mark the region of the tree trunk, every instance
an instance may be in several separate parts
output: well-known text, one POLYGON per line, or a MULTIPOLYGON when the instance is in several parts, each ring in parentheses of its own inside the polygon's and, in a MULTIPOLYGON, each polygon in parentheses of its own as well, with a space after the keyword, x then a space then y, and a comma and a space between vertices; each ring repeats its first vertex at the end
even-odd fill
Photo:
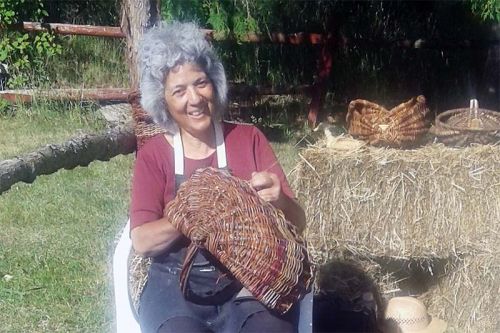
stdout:
POLYGON ((160 21, 160 0, 122 0, 121 17, 121 29, 126 37, 126 54, 129 68, 130 78, 130 87, 132 91, 137 90, 139 82, 139 75, 137 67, 137 57, 138 43, 145 29, 150 27, 160 21))
POLYGON ((68 169, 72 169, 78 166, 86 166, 91 162, 95 160, 107 161, 111 158, 120 154, 129 154, 136 150, 136 139, 132 126, 126 126, 110 129, 100 134, 89 134, 79 137, 74 138, 61 145, 48 145, 37 151, 10 160, 0 161, 0 194, 9 189, 14 184, 20 181, 32 183, 38 175, 54 173, 62 168, 68 169))

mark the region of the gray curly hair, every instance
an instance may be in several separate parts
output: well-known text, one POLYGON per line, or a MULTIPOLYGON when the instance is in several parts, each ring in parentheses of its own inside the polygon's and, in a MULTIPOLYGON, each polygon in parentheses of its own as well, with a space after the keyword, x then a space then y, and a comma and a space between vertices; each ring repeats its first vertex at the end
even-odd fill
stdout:
POLYGON ((166 77, 171 69, 180 64, 191 62, 198 64, 204 71, 213 84, 215 92, 215 117, 220 117, 225 112, 227 104, 227 82, 224 68, 211 46, 197 25, 193 23, 183 23, 175 21, 170 23, 162 22, 145 32, 140 42, 138 52, 138 64, 140 76, 139 88, 141 95, 141 106, 153 119, 156 123, 172 133, 178 132, 178 127, 168 111, 164 95, 166 77))

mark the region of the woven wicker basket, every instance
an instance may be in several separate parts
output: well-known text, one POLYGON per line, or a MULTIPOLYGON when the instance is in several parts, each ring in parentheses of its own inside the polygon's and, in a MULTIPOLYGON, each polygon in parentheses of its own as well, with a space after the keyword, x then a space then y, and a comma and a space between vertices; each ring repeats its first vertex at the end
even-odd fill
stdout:
POLYGON ((381 145, 397 147, 410 146, 427 131, 427 123, 425 119, 428 112, 425 97, 420 95, 389 110, 375 103, 360 99, 352 101, 349 105, 346 120, 349 134, 373 145, 381 145))
POLYGON ((137 148, 140 149, 148 139, 158 134, 167 132, 166 130, 159 126, 155 124, 153 120, 142 108, 140 102, 141 94, 137 91, 133 91, 128 95, 128 100, 132 107, 132 114, 135 124, 135 133, 137 140, 137 148))
MULTIPOLYGON (((192 254, 195 247, 206 249, 213 255, 260 301, 269 308, 281 313, 285 313, 310 290, 313 277, 313 269, 310 263, 304 240, 296 231, 295 226, 285 219, 284 214, 269 203, 262 200, 247 182, 214 168, 198 169, 189 179, 181 185, 175 199, 168 203, 165 209, 165 214, 174 226, 192 241, 188 252, 192 254)), ((190 257, 188 253, 180 276, 182 290, 190 265, 190 257)))
POLYGON ((439 141, 449 145, 460 146, 466 146, 473 143, 484 144, 492 144, 500 142, 500 113, 495 111, 477 108, 477 100, 471 100, 471 108, 466 108, 454 109, 443 112, 436 117, 435 124, 431 129, 431 133, 435 135, 439 141))

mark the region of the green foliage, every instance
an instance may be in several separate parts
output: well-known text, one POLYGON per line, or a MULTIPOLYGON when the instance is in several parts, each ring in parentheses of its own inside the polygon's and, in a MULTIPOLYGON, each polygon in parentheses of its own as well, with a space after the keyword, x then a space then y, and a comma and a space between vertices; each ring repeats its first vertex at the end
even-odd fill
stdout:
POLYGON ((17 88, 25 86, 32 81, 41 82, 48 80, 45 69, 45 63, 47 59, 61 53, 61 46, 57 43, 56 38, 53 34, 46 32, 31 34, 8 30, 9 26, 19 21, 26 20, 40 21, 48 15, 41 0, 28 1, 22 0, 7 0, 0 3, 0 30, 7 30, 4 34, 0 38, 0 62, 7 63, 9 67, 10 77, 6 85, 11 88, 17 88))
POLYGON ((8 101, 4 99, 0 99, 0 117, 7 116, 9 116, 12 112, 12 104, 8 101))
POLYGON ((119 11, 120 0, 79 0, 75 1, 61 0, 44 0, 45 8, 47 9, 49 22, 68 23, 89 25, 120 26, 119 11))
POLYGON ((488 20, 500 23, 500 1, 496 0, 470 0, 471 4, 471 8, 474 14, 478 15, 482 20, 486 21, 488 20))

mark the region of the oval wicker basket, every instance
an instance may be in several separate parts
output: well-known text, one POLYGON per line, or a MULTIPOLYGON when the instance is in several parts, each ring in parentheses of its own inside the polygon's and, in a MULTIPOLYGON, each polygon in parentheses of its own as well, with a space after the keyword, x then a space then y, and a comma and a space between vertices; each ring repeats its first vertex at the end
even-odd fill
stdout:
POLYGON ((430 132, 435 135, 439 141, 449 145, 460 146, 466 146, 473 143, 484 144, 492 144, 500 142, 500 113, 492 110, 482 109, 459 108, 446 111, 440 114, 436 117, 435 124, 430 132))

